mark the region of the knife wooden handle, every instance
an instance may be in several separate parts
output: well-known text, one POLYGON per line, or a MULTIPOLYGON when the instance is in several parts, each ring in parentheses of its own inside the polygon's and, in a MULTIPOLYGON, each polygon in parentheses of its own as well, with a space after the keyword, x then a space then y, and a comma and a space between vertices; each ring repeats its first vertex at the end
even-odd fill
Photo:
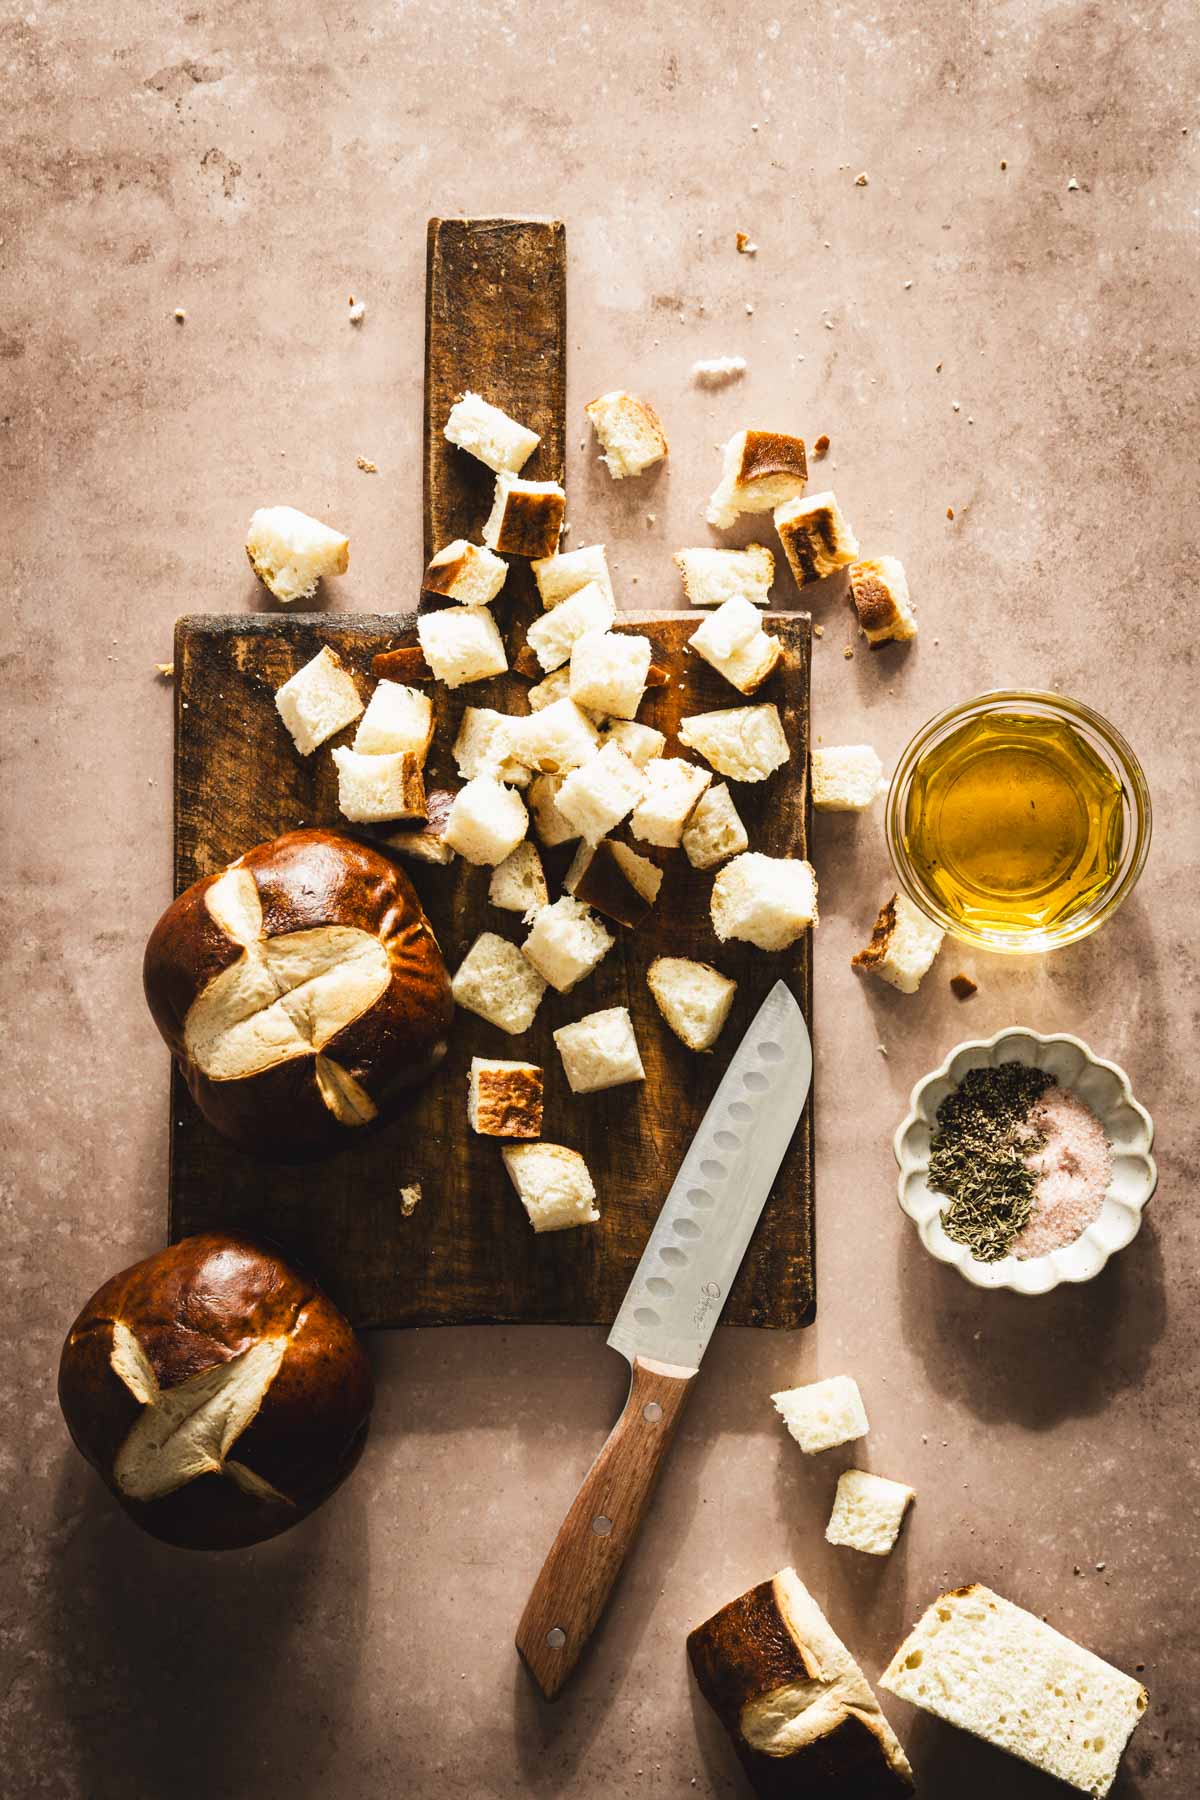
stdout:
POLYGON ((554 1700, 574 1668, 603 1609, 638 1530, 663 1459, 672 1440, 696 1372, 635 1357, 628 1397, 623 1411, 579 1491, 557 1535, 528 1600, 515 1636, 516 1648, 545 1697, 554 1700))

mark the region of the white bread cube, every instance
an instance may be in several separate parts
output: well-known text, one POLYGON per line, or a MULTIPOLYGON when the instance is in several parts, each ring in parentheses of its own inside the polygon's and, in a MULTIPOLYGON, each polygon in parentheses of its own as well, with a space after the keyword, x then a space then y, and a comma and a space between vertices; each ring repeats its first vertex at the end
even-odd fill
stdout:
POLYGON ((335 746, 330 752, 338 771, 339 807, 345 818, 356 823, 374 823, 400 819, 422 819, 425 813, 425 794, 420 765, 413 753, 404 751, 387 754, 361 754, 352 749, 335 746))
POLYGON ((817 749, 812 752, 812 802, 819 811, 864 811, 886 787, 881 760, 868 744, 817 749))
POLYGON ((510 785, 524 787, 530 780, 530 771, 514 752, 514 729, 522 722, 513 716, 499 713, 493 709, 467 706, 464 710, 452 751, 462 780, 470 780, 480 775, 489 775, 510 785))
POLYGON ((575 641, 589 632, 606 632, 615 620, 616 608, 611 596, 595 581, 581 588, 532 623, 527 631, 527 643, 535 653, 543 670, 549 673, 569 660, 575 641))
POLYGON ((595 1092, 632 1082, 644 1081, 645 1076, 629 1011, 619 1006, 598 1011, 553 1032, 571 1091, 577 1093, 595 1092))
POLYGON ((456 852, 444 840, 444 833, 455 795, 445 789, 431 789, 425 795, 425 820, 412 822, 409 827, 389 833, 380 840, 386 847, 406 857, 429 864, 445 866, 455 862, 456 852))
POLYGON ((903 993, 915 994, 939 951, 945 935, 944 930, 928 917, 905 896, 897 893, 880 909, 869 944, 851 958, 852 966, 874 974, 903 993))
POLYGON ((540 1066, 518 1061, 473 1057, 468 1077, 468 1124, 478 1135, 535 1140, 540 1137, 543 1112, 543 1075, 540 1066))
POLYGON ((682 835, 682 844, 691 866, 702 870, 712 868, 747 849, 749 842, 744 825, 737 812, 727 786, 723 783, 711 787, 701 796, 682 835))
POLYGON ((528 798, 535 832, 544 846, 551 847, 571 841, 579 836, 577 829, 561 814, 557 804, 557 796, 566 775, 538 775, 529 789, 528 798))
POLYGON ((711 773, 679 758, 658 757, 647 764, 643 772, 644 792, 634 809, 629 829, 641 840, 663 847, 671 848, 680 845, 684 829, 701 796, 711 783, 711 773))
POLYGON ((557 547, 565 513, 565 494, 559 483, 526 481, 516 476, 503 473, 497 475, 493 507, 482 533, 485 544, 492 550, 531 559, 542 559, 552 555, 557 547))
POLYGON ((353 679, 334 651, 326 646, 276 691, 275 704, 301 755, 309 755, 329 738, 359 717, 364 709, 353 679))
POLYGON ((835 1376, 789 1390, 779 1391, 770 1397, 792 1436, 806 1454, 815 1454, 864 1437, 870 1428, 858 1384, 849 1376, 835 1376))
POLYGON ((789 760, 790 753, 777 708, 771 703, 725 709, 684 717, 677 732, 680 742, 703 756, 716 771, 730 779, 746 782, 758 782, 766 779, 789 760))
POLYGON ((644 768, 648 762, 662 755, 666 742, 664 734, 652 727, 629 719, 619 718, 607 721, 602 732, 603 741, 617 742, 638 768, 644 768))
POLYGON ((741 598, 762 609, 769 605, 769 591, 774 575, 774 557, 769 549, 759 544, 752 544, 741 550, 705 547, 687 548, 676 551, 673 559, 682 574, 685 596, 691 605, 701 607, 719 607, 731 598, 741 598))
POLYGON ((290 505, 256 509, 249 523, 245 548, 254 573, 277 599, 286 604, 314 595, 320 578, 343 575, 349 566, 349 538, 290 505))
POLYGON ((689 1049, 705 1053, 713 1047, 727 1019, 736 993, 737 982, 725 977, 709 965, 685 958, 659 957, 652 962, 647 973, 647 981, 653 997, 666 1023, 689 1049))
POLYGON ((604 840, 596 844, 581 843, 563 880, 563 890, 621 925, 632 928, 642 922, 656 902, 664 874, 658 866, 626 845, 610 840, 604 840))
POLYGON ((434 676, 451 688, 504 673, 508 666, 503 641, 492 615, 486 606, 453 606, 421 615, 416 624, 421 649, 434 676))
POLYGON ((568 993, 598 965, 615 941, 586 906, 569 896, 563 896, 537 914, 530 935, 522 946, 522 952, 539 974, 560 993, 568 993))
POLYGON ((600 746, 599 732, 588 715, 568 697, 556 701, 527 717, 511 720, 511 737, 513 753, 525 766, 542 774, 564 774, 587 763, 595 756, 600 746))
POLYGON ((583 766, 575 769, 568 775, 556 797, 558 810, 589 844, 597 844, 629 814, 644 792, 647 779, 616 742, 609 742, 583 766))
POLYGON ((504 860, 494 868, 489 884, 488 897, 490 903, 503 910, 513 911, 528 917, 548 903, 549 895, 541 858, 535 845, 527 838, 516 846, 504 860))
POLYGON ((595 1189, 583 1157, 577 1152, 563 1146, 541 1142, 504 1146, 501 1158, 536 1233, 596 1222, 601 1215, 595 1206, 595 1189))
POLYGON ((805 499, 797 499, 775 509, 774 522, 797 585, 801 587, 821 579, 854 562, 859 554, 859 545, 832 492, 824 492, 805 499))
POLYGON ((1045 1621, 978 1583, 942 1594, 927 1610, 897 1650, 879 1683, 893 1694, 990 1743, 1092 1797, 1107 1796, 1115 1779, 1122 1753, 1150 1700, 1142 1684, 1055 1630, 1045 1621))
POLYGON ((586 633, 573 643, 570 661, 570 694, 579 706, 612 717, 633 720, 644 693, 651 660, 651 641, 641 635, 595 631, 586 633))
POLYGON ((872 649, 888 641, 907 641, 917 636, 918 626, 911 602, 905 570, 899 559, 891 556, 853 562, 849 571, 849 585, 859 624, 872 649))
POLYGON ((543 679, 529 687, 526 696, 531 712, 541 711, 559 700, 570 697, 570 676, 569 663, 561 666, 543 679))
POLYGON ((437 552, 427 566, 421 582, 424 590, 467 605, 485 605, 495 598, 503 586, 508 572, 508 565, 490 550, 462 539, 456 539, 437 552))
POLYGON ((731 526, 742 512, 758 513, 768 511, 803 494, 807 476, 805 441, 795 436, 751 429, 738 432, 724 445, 722 477, 711 497, 705 514, 710 524, 722 529, 731 526))
POLYGON ((716 876, 709 905, 715 933, 722 942, 732 939, 748 942, 766 951, 782 951, 818 921, 817 882, 811 863, 800 859, 771 857, 748 851, 731 860, 716 876))
POLYGON ((622 390, 615 390, 598 397, 584 408, 602 447, 602 458, 613 480, 637 476, 668 455, 669 445, 657 414, 649 404, 622 390))
POLYGON ((727 601, 706 618, 689 640, 690 647, 741 692, 748 695, 756 691, 774 670, 782 654, 781 642, 763 629, 760 614, 750 601, 737 596, 727 601))
POLYGON ((452 407, 443 433, 449 442, 464 450, 495 472, 518 473, 540 441, 539 435, 516 421, 477 394, 469 391, 452 407))
POLYGON ((882 1556, 889 1554, 897 1539, 907 1507, 915 1497, 915 1491, 903 1484, 858 1469, 848 1469, 839 1476, 835 1501, 825 1535, 829 1544, 852 1548, 869 1555, 882 1556))
POLYGON ((471 1011, 510 1035, 520 1035, 532 1025, 547 984, 515 945, 494 933, 484 932, 475 940, 452 980, 452 993, 457 1004, 471 1011))
POLYGON ((526 836, 529 815, 519 794, 489 776, 479 776, 466 783, 455 797, 443 835, 446 843, 468 862, 475 865, 499 865, 526 836))
POLYGON ((549 611, 586 585, 595 583, 606 593, 615 608, 615 598, 604 545, 598 544, 560 553, 548 558, 536 559, 531 563, 543 608, 549 611))
POLYGON ((363 754, 379 754, 406 751, 415 757, 419 766, 424 765, 433 733, 433 706, 430 696, 415 688, 384 679, 379 681, 359 724, 353 743, 353 750, 363 754))

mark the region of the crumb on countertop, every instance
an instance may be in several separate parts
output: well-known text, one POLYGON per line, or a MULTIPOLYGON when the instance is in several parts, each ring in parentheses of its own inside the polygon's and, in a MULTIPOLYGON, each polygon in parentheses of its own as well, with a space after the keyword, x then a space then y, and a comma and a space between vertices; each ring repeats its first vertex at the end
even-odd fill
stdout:
POLYGON ((411 1216, 422 1198, 422 1188, 419 1181, 410 1185, 402 1186, 400 1190, 400 1203, 402 1216, 407 1217, 411 1216))
POLYGON ((846 645, 843 650, 843 657, 847 660, 854 658, 854 650, 852 646, 846 645))
POLYGON ((182 324, 186 319, 186 313, 184 308, 177 306, 173 312, 173 318, 177 323, 182 324))
POLYGON ((855 185, 861 187, 866 187, 869 183, 869 178, 867 173, 863 170, 856 178, 855 185))
POLYGON ((378 466, 374 461, 359 454, 356 458, 356 465, 359 470, 365 473, 372 474, 378 473, 378 466))
POLYGON ((352 294, 349 298, 349 308, 348 317, 350 322, 355 325, 361 324, 365 316, 366 306, 362 301, 356 301, 352 294))
POLYGON ((747 233, 740 230, 736 234, 736 247, 739 254, 754 256, 758 250, 757 244, 751 241, 747 233))
POLYGON ((170 680, 174 678, 175 670, 174 662, 156 663, 155 666, 156 670, 159 676, 165 680, 170 680))
POLYGON ((951 978, 949 984, 953 993, 960 1001, 968 999, 978 991, 978 985, 974 980, 964 973, 959 973, 951 978))
POLYGON ((822 638, 824 635, 824 627, 819 624, 814 624, 812 628, 813 635, 818 638, 822 638))
POLYGON ((692 364, 691 374, 694 380, 709 385, 716 385, 736 379, 746 372, 747 366, 746 358, 740 356, 722 356, 698 360, 692 364))
POLYGON ((828 453, 831 440, 827 434, 822 433, 815 440, 813 446, 813 454, 815 459, 823 458, 828 453))

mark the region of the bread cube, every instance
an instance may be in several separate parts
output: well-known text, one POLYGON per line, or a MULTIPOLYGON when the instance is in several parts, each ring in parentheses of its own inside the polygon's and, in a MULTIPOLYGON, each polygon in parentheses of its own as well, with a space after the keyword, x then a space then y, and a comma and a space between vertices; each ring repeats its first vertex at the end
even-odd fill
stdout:
POLYGON ((730 779, 745 782, 758 782, 766 779, 789 760, 790 753, 777 708, 773 703, 724 709, 682 718, 678 731, 679 742, 698 752, 719 773, 730 779))
POLYGON ((559 1145, 541 1142, 506 1146, 501 1153, 505 1167, 536 1232, 558 1230, 598 1221, 600 1214, 595 1205, 595 1189, 583 1157, 575 1151, 559 1145))
POLYGON ((621 925, 631 928, 641 923, 656 902, 663 876, 657 865, 625 845, 608 840, 595 844, 581 843, 563 880, 564 891, 621 925))
POLYGON ((457 853, 444 841, 444 834, 455 795, 448 790, 436 789, 426 793, 424 821, 414 821, 409 827, 389 833, 379 840, 384 846, 405 857, 428 864, 445 866, 454 862, 457 853))
POLYGON ((643 772, 644 792, 634 809, 629 828, 638 839, 667 848, 679 846, 684 829, 699 799, 711 782, 711 773, 679 758, 660 757, 647 764, 643 772))
POLYGON ((779 1391, 770 1397, 792 1436, 806 1454, 816 1454, 865 1436, 870 1428, 857 1382, 851 1377, 835 1376, 789 1390, 779 1391))
POLYGON ((485 544, 492 550, 531 559, 541 559, 552 555, 557 546, 565 513, 565 493, 558 482, 534 482, 504 473, 497 476, 493 507, 482 533, 485 544))
POLYGON ((525 837, 528 829, 528 814, 520 795, 490 776, 479 776, 466 783, 455 797, 444 833, 444 840, 470 864, 494 866, 502 862, 525 837))
POLYGON ((522 721, 492 709, 467 706, 464 710, 453 750, 460 777, 468 781, 479 775, 489 775, 512 786, 525 787, 530 782, 530 771, 514 752, 514 730, 522 721))
POLYGON ((602 731, 602 741, 618 743, 638 768, 644 768, 648 762, 662 755, 666 741, 663 733, 651 727, 629 719, 617 718, 608 720, 602 731))
POLYGON ((646 779, 617 743, 609 742, 583 766, 575 769, 568 775, 556 797, 558 810, 589 844, 598 843, 630 813, 645 789, 646 779))
POLYGON ((533 560, 532 567, 543 608, 548 611, 585 586, 594 583, 600 587, 615 607, 615 598, 606 557, 605 546, 601 544, 559 553, 548 558, 533 560))
POLYGON ((774 575, 774 558, 770 550, 760 544, 752 544, 741 550, 705 547, 688 548, 677 551, 673 559, 682 574, 685 596, 691 605, 699 607, 719 607, 732 598, 741 598, 760 608, 769 606, 769 591, 774 575))
POLYGON ((495 472, 518 473, 540 441, 538 434, 514 420, 499 408, 469 390, 452 407, 444 429, 446 440, 467 452, 495 472))
POLYGON ((619 1006, 598 1011, 553 1032, 571 1091, 577 1093, 588 1093, 644 1080, 645 1076, 629 1012, 625 1007, 619 1006))
POLYGON ((881 760, 868 744, 817 749, 812 752, 812 799, 816 809, 827 811, 864 811, 886 787, 881 760))
POLYGON ((548 889, 540 855, 536 847, 529 839, 525 839, 493 870, 488 891, 489 902, 501 909, 517 912, 528 918, 549 901, 548 889))
POLYGON ((520 1035, 532 1024, 547 984, 517 946, 494 933, 484 931, 473 943, 451 982, 453 996, 457 1004, 471 1011, 510 1035, 520 1035))
POLYGON ((606 631, 592 631, 578 638, 572 646, 570 665, 570 693, 576 704, 605 715, 632 720, 644 694, 651 660, 650 640, 637 634, 619 634, 606 631))
POLYGON ((598 583, 592 582, 581 588, 532 623, 527 631, 527 643, 536 655, 543 670, 549 673, 569 660, 575 641, 590 632, 606 632, 615 620, 616 610, 611 596, 598 583))
POLYGON ((329 738, 359 717, 364 709, 353 679, 334 651, 326 646, 276 691, 275 704, 301 755, 309 755, 329 738))
POLYGON ((903 993, 915 994, 942 946, 945 933, 905 896, 897 893, 880 909, 869 944, 851 958, 852 966, 876 975, 903 993))
POLYGON ((431 698, 420 690, 384 679, 379 682, 360 721, 353 743, 353 749, 362 754, 378 754, 407 751, 415 757, 419 766, 424 765, 433 733, 433 708, 431 698))
POLYGON ((811 863, 800 859, 776 858, 748 851, 736 857, 718 872, 711 895, 710 908, 714 930, 721 941, 732 939, 748 942, 768 952, 788 948, 803 932, 818 923, 817 882, 811 863))
POLYGON ((531 932, 522 947, 523 954, 543 978, 560 993, 568 993, 598 965, 616 940, 594 917, 586 906, 569 896, 563 896, 537 914, 531 932))
POLYGON ((916 637, 918 629, 915 613, 912 607, 905 571, 899 559, 890 556, 853 562, 849 571, 849 585, 859 624, 873 650, 888 641, 905 641, 916 637))
POLYGON ((490 550, 462 539, 456 539, 437 552, 426 568, 422 581, 424 590, 466 605, 485 605, 495 598, 503 586, 508 572, 508 565, 490 550))
POLYGON ((613 480, 637 476, 668 455, 669 446, 660 420, 651 405, 624 391, 616 390, 602 395, 588 404, 585 409, 602 448, 602 458, 613 480))
POLYGON ((417 619, 417 630, 421 649, 434 676, 451 688, 506 672, 508 665, 503 640, 488 607, 463 605, 424 614, 417 619))
POLYGON ((544 846, 551 847, 571 841, 579 836, 578 830, 559 812, 557 797, 566 775, 538 775, 531 785, 528 796, 535 832, 544 846))
POLYGON ((356 823, 371 823, 402 819, 422 819, 425 813, 425 791, 420 766, 415 756, 407 751, 365 755, 345 747, 334 747, 330 752, 338 771, 339 807, 345 818, 356 823))
POLYGON ((682 844, 690 864, 697 869, 709 869, 747 849, 749 841, 744 825, 737 812, 727 786, 723 783, 711 787, 701 796, 683 832, 682 844))
POLYGON ((569 698, 563 698, 524 718, 512 720, 510 729, 513 753, 525 766, 542 774, 564 774, 589 762, 597 753, 600 743, 599 733, 589 717, 569 698))
POLYGON ((756 691, 774 670, 782 655, 781 642, 763 629, 759 612, 746 598, 735 597, 726 602, 706 618, 689 640, 690 647, 741 692, 748 695, 756 691))
POLYGON ((480 1135, 505 1138, 536 1139, 540 1137, 543 1112, 543 1079, 541 1067, 523 1062, 473 1057, 468 1077, 468 1122, 471 1130, 480 1135))
POLYGON ((275 597, 285 604, 315 595, 320 578, 343 575, 349 566, 348 537, 289 505, 256 509, 249 524, 245 549, 255 574, 275 597))
POLYGON ((659 957, 652 962, 647 973, 647 981, 654 999, 666 1023, 689 1049, 705 1053, 712 1048, 725 1024, 735 996, 737 984, 708 965, 687 958, 659 957))
POLYGON ((859 556, 859 544, 844 518, 832 492, 824 492, 805 499, 797 499, 775 509, 774 522, 797 585, 801 587, 823 578, 852 563, 859 556))
POLYGON ((722 476, 709 501, 706 514, 709 523, 723 529, 732 526, 739 514, 767 512, 803 494, 808 473, 804 440, 785 434, 751 429, 738 432, 724 446, 722 476))
POLYGON ((904 1484, 856 1469, 848 1469, 839 1476, 835 1501, 824 1536, 831 1545, 849 1547, 870 1555, 886 1556, 895 1545, 908 1504, 915 1498, 915 1491, 904 1484))

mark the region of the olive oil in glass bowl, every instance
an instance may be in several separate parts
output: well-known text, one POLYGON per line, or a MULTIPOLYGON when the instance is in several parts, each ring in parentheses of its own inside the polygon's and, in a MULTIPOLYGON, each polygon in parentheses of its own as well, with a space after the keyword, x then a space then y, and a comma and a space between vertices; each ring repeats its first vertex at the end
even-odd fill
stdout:
POLYGON ((1004 690, 981 696, 937 715, 910 742, 893 776, 886 805, 889 847, 899 882, 912 901, 958 939, 992 950, 1026 954, 1057 947, 1089 934, 1114 912, 1138 880, 1151 840, 1151 804, 1142 770, 1128 744, 1100 715, 1080 703, 1049 693, 1004 690))

